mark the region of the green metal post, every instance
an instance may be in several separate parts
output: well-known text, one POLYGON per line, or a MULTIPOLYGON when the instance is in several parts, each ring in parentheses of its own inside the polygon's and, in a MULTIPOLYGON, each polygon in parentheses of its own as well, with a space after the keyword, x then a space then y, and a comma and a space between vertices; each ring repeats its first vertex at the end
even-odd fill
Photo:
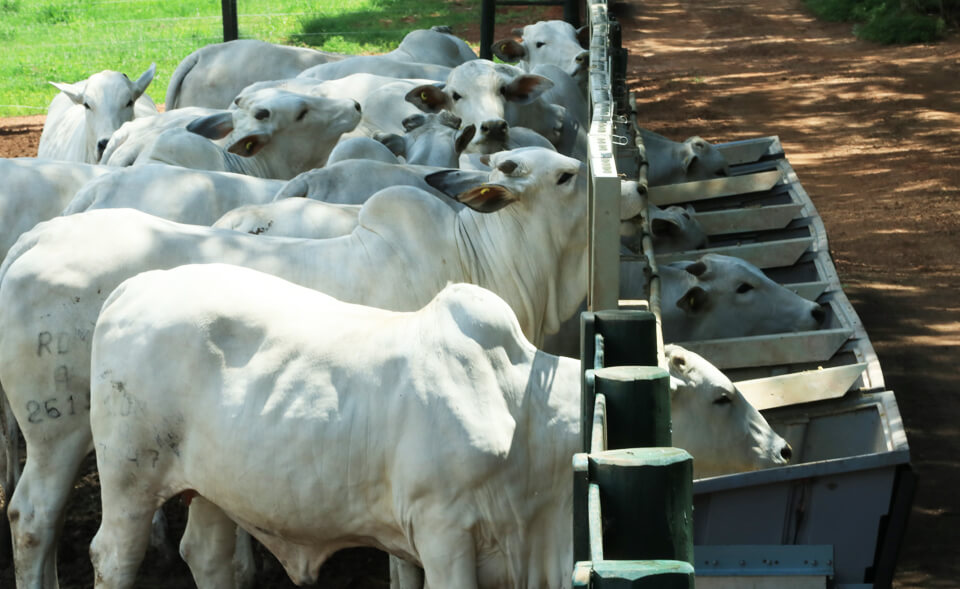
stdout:
POLYGON ((598 455, 589 455, 591 481, 600 484, 604 522, 604 556, 606 560, 652 560, 661 559, 693 562, 692 456, 684 450, 675 448, 641 448, 608 451, 598 455))
POLYGON ((238 39, 238 21, 236 0, 221 0, 222 10, 223 32, 225 42, 238 39))
POLYGON ((614 561, 607 560, 593 563, 590 587, 594 589, 694 589, 695 571, 691 563, 668 560, 640 561, 614 561))
POLYGON ((594 370, 594 393, 606 395, 607 449, 612 450, 629 448, 662 447, 672 447, 669 376, 668 371, 656 366, 616 366, 594 370))

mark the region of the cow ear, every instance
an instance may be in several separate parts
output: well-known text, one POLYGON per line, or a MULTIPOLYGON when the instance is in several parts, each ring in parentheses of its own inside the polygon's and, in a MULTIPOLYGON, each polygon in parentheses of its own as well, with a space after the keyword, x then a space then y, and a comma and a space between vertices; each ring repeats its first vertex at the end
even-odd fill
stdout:
POLYGON ((675 304, 688 315, 694 315, 701 311, 707 306, 709 299, 708 293, 702 288, 698 286, 691 287, 675 304))
POLYGON ((518 76, 503 89, 503 94, 506 100, 523 104, 527 104, 537 99, 545 92, 553 87, 554 83, 546 77, 537 75, 528 74, 518 76))
POLYGON ((585 49, 589 49, 590 37, 590 26, 584 26, 577 29, 576 32, 577 40, 581 47, 585 49))
POLYGON ((373 138, 384 145, 396 156, 401 157, 405 157, 405 143, 402 137, 396 134, 390 133, 376 133, 373 138))
POLYGON ((522 28, 515 28, 511 30, 511 33, 515 35, 515 36, 519 36, 522 37, 524 29, 522 28))
POLYGON ((517 200, 516 195, 504 186, 490 184, 478 186, 468 190, 458 195, 455 199, 463 204, 479 212, 486 213, 491 213, 496 211, 517 200))
POLYGON ((450 106, 450 100, 440 87, 433 85, 421 85, 410 90, 405 97, 406 101, 412 103, 424 112, 435 113, 450 106))
POLYGON ((457 154, 462 153, 470 143, 474 137, 476 132, 476 126, 471 124, 458 131, 455 141, 455 150, 457 154))
POLYGON ((663 218, 656 218, 651 221, 651 229, 655 237, 676 237, 680 231, 679 225, 671 219, 663 218))
POLYGON ((145 91, 154 78, 156 70, 156 64, 152 63, 150 67, 140 76, 134 84, 134 100, 140 97, 145 91))
POLYGON ((526 57, 526 50, 523 45, 514 40, 504 39, 494 43, 491 48, 494 56, 507 63, 515 63, 526 57))
POLYGON ((74 84, 52 82, 48 82, 53 86, 66 95, 76 104, 81 105, 84 103, 83 91, 78 86, 74 84))
POLYGON ((426 114, 414 114, 403 119, 401 123, 406 133, 409 132, 424 125, 427 120, 426 114))
POLYGON ((463 120, 458 116, 447 110, 443 110, 438 116, 441 124, 456 130, 460 129, 463 120))
POLYGON ((685 266, 684 270, 694 276, 699 277, 705 273, 707 269, 706 264, 702 260, 698 260, 698 261, 691 264, 685 266))
POLYGON ((226 136, 232 131, 234 126, 233 119, 233 113, 229 111, 219 113, 196 119, 187 125, 186 129, 191 132, 202 136, 212 140, 220 139, 226 136))

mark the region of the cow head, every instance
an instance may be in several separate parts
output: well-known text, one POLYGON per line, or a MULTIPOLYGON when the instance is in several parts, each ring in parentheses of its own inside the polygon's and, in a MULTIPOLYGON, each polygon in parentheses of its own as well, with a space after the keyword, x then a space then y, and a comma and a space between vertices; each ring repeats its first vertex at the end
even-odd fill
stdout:
POLYGON ((701 478, 789 464, 792 454, 791 446, 774 431, 763 417, 746 399, 724 374, 701 356, 675 345, 667 345, 664 349, 670 376, 671 410, 675 445, 687 450, 694 458, 694 477, 701 478))
POLYGON ((322 165, 341 135, 355 128, 361 119, 360 105, 354 100, 313 96, 279 88, 263 88, 249 92, 245 89, 235 100, 236 109, 195 120, 187 126, 187 130, 211 139, 220 139, 229 136, 226 145, 229 152, 245 157, 254 156, 270 143, 282 143, 287 157, 318 163, 315 167, 322 165))
POLYGON ((520 62, 527 71, 538 65, 545 64, 557 66, 580 84, 585 86, 589 63, 589 52, 586 48, 589 42, 589 27, 576 28, 564 21, 553 20, 538 22, 513 31, 521 37, 521 41, 506 39, 495 42, 491 48, 493 54, 504 62, 511 63, 520 62))
POLYGON ((123 73, 107 70, 90 76, 87 80, 73 84, 50 82, 76 105, 84 107, 87 153, 94 154, 89 163, 98 162, 112 134, 124 123, 133 119, 135 114, 134 106, 136 102, 144 93, 155 75, 156 65, 152 64, 136 81, 132 81, 123 73))
POLYGON ((459 155, 473 139, 476 129, 472 124, 462 128, 460 118, 446 110, 436 114, 418 114, 409 116, 401 122, 406 132, 403 136, 390 133, 376 133, 373 138, 384 144, 397 156, 405 158, 406 163, 455 168, 458 164, 459 155))
MULTIPOLYGON (((826 317, 825 309, 815 302, 805 299, 767 277, 759 268, 739 258, 708 253, 695 262, 677 263, 682 268, 681 295, 674 291, 674 307, 682 311, 684 322, 691 327, 684 335, 684 339, 713 339, 719 337, 738 337, 816 329, 826 317)), ((667 341, 677 341, 673 324, 664 313, 664 336, 667 341)))
POLYGON ((682 154, 683 167, 686 171, 686 181, 703 180, 728 175, 729 169, 727 162, 722 153, 716 146, 697 136, 693 136, 683 141, 682 154))

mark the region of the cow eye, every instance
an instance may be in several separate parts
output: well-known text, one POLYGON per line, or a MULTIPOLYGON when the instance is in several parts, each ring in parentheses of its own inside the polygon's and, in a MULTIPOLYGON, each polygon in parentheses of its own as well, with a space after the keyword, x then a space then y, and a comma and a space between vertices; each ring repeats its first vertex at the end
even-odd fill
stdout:
POLYGON ((461 95, 456 92, 453 92, 452 95, 452 99, 455 101, 459 101, 462 97, 461 95))
POLYGON ((732 398, 727 395, 722 395, 713 402, 714 404, 719 405, 726 405, 732 403, 732 398))
POLYGON ((258 109, 254 115, 257 120, 263 120, 269 117, 270 114, 269 110, 265 109, 258 109))
POLYGON ((736 291, 738 294, 742 294, 747 292, 753 289, 754 288, 751 284, 747 283, 742 283, 737 287, 736 291))
POLYGON ((574 175, 574 174, 567 172, 563 172, 560 176, 557 183, 559 185, 561 185, 569 181, 574 175))
POLYGON ((134 101, 132 99, 126 104, 126 108, 129 108, 133 106, 134 105, 134 101))
POLYGON ((90 104, 86 102, 84 102, 83 105, 86 110, 92 110, 90 104))
POLYGON ((306 115, 308 111, 308 109, 304 109, 304 110, 300 112, 296 119, 296 121, 301 121, 306 115))
POLYGON ((536 43, 536 47, 539 48, 543 47, 545 44, 545 42, 539 41, 537 42, 536 43))

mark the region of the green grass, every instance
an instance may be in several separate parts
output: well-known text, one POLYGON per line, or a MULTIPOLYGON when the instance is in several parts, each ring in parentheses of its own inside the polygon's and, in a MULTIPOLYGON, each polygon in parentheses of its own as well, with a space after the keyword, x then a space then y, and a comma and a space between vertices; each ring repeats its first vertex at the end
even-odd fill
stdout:
MULTIPOLYGON (((75 82, 104 69, 118 70, 134 79, 153 62, 157 62, 157 75, 147 92, 159 103, 163 101, 170 77, 178 63, 192 51, 204 45, 222 41, 221 1, 213 0, 0 0, 0 117, 44 113, 56 91, 47 81, 75 82)), ((294 45, 309 45, 323 50, 350 53, 377 53, 392 50, 409 30, 445 23, 458 32, 458 25, 477 22, 480 0, 238 0, 240 37, 294 45)), ((514 12, 510 18, 534 22, 543 9, 528 9, 514 12)))

